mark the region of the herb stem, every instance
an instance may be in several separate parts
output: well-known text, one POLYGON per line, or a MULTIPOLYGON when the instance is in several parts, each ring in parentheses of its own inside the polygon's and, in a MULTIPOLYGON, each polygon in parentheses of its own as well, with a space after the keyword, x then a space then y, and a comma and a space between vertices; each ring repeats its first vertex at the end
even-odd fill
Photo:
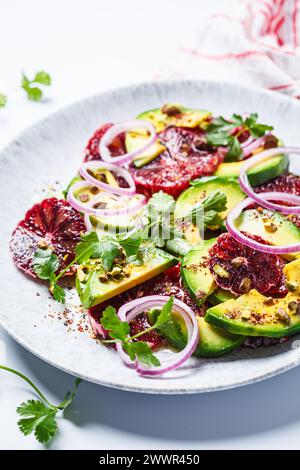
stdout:
POLYGON ((86 253, 88 252, 89 248, 88 246, 82 253, 74 258, 71 263, 68 264, 55 278, 54 282, 57 282, 70 268, 71 267, 86 253))
POLYGON ((45 396, 43 394, 31 380, 21 373, 15 370, 5 366, 1 365, 0 364, 0 369, 10 372, 18 376, 28 383, 36 392, 45 403, 51 408, 55 410, 57 409, 57 407, 49 402, 45 396))
MULTIPOLYGON (((156 328, 156 324, 154 324, 154 325, 134 335, 127 338, 125 342, 127 342, 138 338, 149 332, 154 330, 156 328)), ((113 339, 109 340, 101 340, 101 343, 106 344, 112 344, 122 341, 117 339, 116 339, 113 339)))

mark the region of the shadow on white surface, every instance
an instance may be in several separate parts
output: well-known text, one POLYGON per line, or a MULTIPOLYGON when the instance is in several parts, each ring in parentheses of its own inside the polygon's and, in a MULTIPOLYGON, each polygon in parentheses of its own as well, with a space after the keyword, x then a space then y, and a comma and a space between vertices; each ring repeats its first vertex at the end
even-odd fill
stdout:
MULTIPOLYGON (((66 413, 66 417, 82 429, 91 425, 96 428, 100 425, 142 437, 154 437, 160 439, 195 442, 236 438, 279 428, 300 421, 299 395, 300 381, 300 368, 295 369, 263 382, 231 390, 196 395, 176 396, 153 395, 133 393, 111 389, 85 382, 81 384, 79 393, 73 406, 66 413)), ((11 342, 24 367, 38 377, 43 389, 62 396, 67 388, 72 384, 72 378, 67 374, 56 369, 37 358, 9 338, 6 343, 11 342)))

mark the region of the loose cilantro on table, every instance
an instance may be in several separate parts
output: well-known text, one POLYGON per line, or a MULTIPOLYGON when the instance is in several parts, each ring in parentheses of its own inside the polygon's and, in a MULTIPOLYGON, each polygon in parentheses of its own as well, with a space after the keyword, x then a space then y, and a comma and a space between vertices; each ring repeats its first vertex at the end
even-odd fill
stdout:
MULTIPOLYGON (((21 83, 21 88, 26 92, 27 98, 31 101, 37 102, 41 100, 43 96, 43 91, 41 86, 51 86, 51 76, 46 72, 42 70, 36 73, 32 80, 28 79, 28 77, 23 73, 21 83)), ((7 102, 7 94, 0 93, 0 108, 6 106, 7 102)))
POLYGON ((241 115, 233 114, 229 121, 221 116, 214 119, 211 124, 207 128, 206 135, 206 139, 208 143, 214 146, 224 146, 228 147, 228 151, 225 157, 227 161, 234 161, 241 160, 243 155, 241 146, 238 137, 241 132, 249 131, 252 136, 256 138, 263 136, 268 131, 273 130, 273 127, 268 125, 262 124, 257 122, 258 118, 258 113, 253 113, 244 119, 241 115), (241 128, 235 136, 230 134, 237 128, 241 128))
POLYGON ((3 107, 5 107, 7 103, 7 96, 5 94, 1 93, 0 94, 0 108, 3 107))
POLYGON ((32 80, 28 79, 26 75, 23 73, 21 86, 26 93, 27 97, 30 101, 36 101, 36 102, 41 100, 43 96, 43 92, 39 85, 47 86, 51 86, 51 77, 47 72, 43 71, 37 72, 32 80))
POLYGON ((164 328, 173 328, 172 310, 174 301, 174 297, 172 296, 159 311, 154 324, 148 328, 132 336, 129 336, 130 330, 130 326, 128 322, 121 321, 116 312, 115 308, 111 306, 106 307, 103 313, 100 323, 108 332, 112 339, 102 341, 102 343, 112 343, 121 342, 123 348, 128 354, 131 360, 135 360, 136 359, 147 365, 160 366, 160 361, 153 353, 151 349, 147 343, 143 341, 134 341, 136 340, 145 334, 156 329, 163 333, 164 328))
POLYGON ((23 374, 11 368, 1 365, 0 364, 0 369, 14 374, 18 376, 28 383, 33 388, 40 398, 42 400, 32 400, 32 399, 22 403, 17 409, 17 413, 22 417, 18 422, 19 429, 25 436, 34 433, 36 439, 42 443, 46 443, 56 435, 58 428, 56 417, 58 412, 63 412, 72 402, 77 392, 81 379, 75 379, 75 386, 73 391, 68 390, 62 402, 58 405, 54 405, 47 400, 47 399, 34 383, 27 377, 23 374))

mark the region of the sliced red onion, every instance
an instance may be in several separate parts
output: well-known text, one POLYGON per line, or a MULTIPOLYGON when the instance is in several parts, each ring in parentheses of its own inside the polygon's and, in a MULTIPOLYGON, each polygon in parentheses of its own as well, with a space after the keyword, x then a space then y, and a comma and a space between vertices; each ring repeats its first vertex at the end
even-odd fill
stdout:
MULTIPOLYGON (((263 207, 275 211, 279 211, 285 214, 300 214, 300 197, 295 195, 289 195, 289 202, 292 204, 299 204, 296 206, 289 207, 269 202, 269 200, 265 200, 261 193, 259 194, 254 192, 251 186, 247 175, 247 171, 255 165, 273 156, 278 155, 281 153, 285 153, 300 154, 300 148, 288 147, 279 147, 266 150, 248 159, 243 165, 240 172, 239 181, 241 187, 246 194, 263 207)), ((282 196, 276 200, 283 200, 282 196)))
POLYGON ((124 207, 119 208, 115 209, 97 209, 91 206, 96 204, 102 196, 102 193, 98 194, 94 199, 87 204, 81 203, 76 197, 74 193, 76 191, 83 188, 90 188, 94 185, 89 184, 84 181, 81 181, 76 183, 69 189, 67 197, 68 202, 77 210, 84 213, 101 217, 102 216, 108 216, 125 215, 134 213, 140 210, 146 203, 146 198, 142 195, 137 195, 138 197, 136 204, 129 205, 130 198, 122 196, 114 196, 120 198, 120 202, 124 202, 124 207))
POLYGON ((110 192, 114 194, 121 195, 127 195, 129 196, 135 194, 136 187, 133 179, 130 173, 125 169, 119 166, 110 163, 98 161, 91 161, 83 164, 79 171, 82 177, 91 184, 105 191, 110 192), (94 171, 102 168, 110 171, 123 178, 128 184, 128 188, 114 187, 106 183, 100 181, 91 175, 88 170, 94 171))
POLYGON ((90 215, 88 214, 84 214, 84 220, 86 227, 87 232, 91 232, 93 230, 93 226, 90 220, 90 215))
POLYGON ((104 161, 122 165, 128 163, 138 156, 154 144, 157 138, 156 131, 154 127, 150 122, 142 120, 135 120, 114 125, 106 131, 102 138, 100 142, 99 150, 101 157, 104 161), (112 156, 110 151, 108 147, 113 141, 116 137, 125 132, 135 131, 138 129, 146 129, 150 134, 149 138, 144 145, 139 148, 135 150, 119 156, 112 156))
POLYGON ((92 329, 95 334, 100 336, 104 339, 106 339, 107 335, 104 329, 101 324, 97 322, 89 312, 88 311, 88 315, 90 323, 92 329))
MULTIPOLYGON (((228 214, 226 222, 226 226, 229 233, 239 242, 253 249, 264 252, 274 254, 285 254, 299 252, 300 250, 300 243, 290 245, 282 246, 272 246, 263 244, 249 238, 238 230, 234 223, 244 209, 253 204, 253 198, 247 198, 240 203, 228 214)), ((284 193, 274 192, 261 193, 261 197, 264 201, 271 200, 278 200, 279 196, 282 201, 290 202, 290 198, 292 195, 284 193)))
MULTIPOLYGON (((183 350, 174 354, 170 354, 170 359, 165 360, 164 363, 157 367, 150 367, 137 360, 133 362, 124 351, 120 343, 117 343, 117 350, 123 360, 127 366, 136 368, 136 371, 142 375, 147 376, 158 376, 176 369, 179 367, 189 359, 197 347, 199 336, 198 322, 194 313, 186 304, 174 298, 173 310, 182 317, 186 325, 188 337, 187 344, 183 350)), ((153 308, 162 308, 169 299, 171 297, 154 295, 136 299, 122 306, 119 310, 118 315, 121 320, 129 322, 142 313, 153 308)))
POLYGON ((265 135, 253 141, 247 145, 242 146, 243 150, 243 155, 244 157, 248 157, 252 152, 264 144, 266 135, 265 135))
POLYGON ((251 135, 250 135, 247 140, 242 143, 241 144, 241 148, 243 149, 253 142, 254 140, 253 136, 251 135))

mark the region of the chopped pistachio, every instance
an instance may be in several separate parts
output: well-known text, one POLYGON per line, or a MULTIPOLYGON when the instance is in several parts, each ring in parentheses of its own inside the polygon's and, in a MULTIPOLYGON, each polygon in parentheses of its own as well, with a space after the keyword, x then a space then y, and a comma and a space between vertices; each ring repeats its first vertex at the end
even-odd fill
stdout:
POLYGON ((265 231, 266 230, 268 232, 272 233, 276 232, 278 228, 276 224, 274 222, 270 221, 269 221, 264 224, 265 231))
POLYGON ((213 267, 213 269, 214 271, 216 275, 217 275, 223 278, 227 278, 229 277, 229 273, 221 266, 217 264, 213 267))
POLYGON ((100 282, 104 283, 108 281, 108 275, 105 273, 101 273, 99 276, 99 278, 100 282))
POLYGON ((168 116, 175 116, 182 113, 183 112, 183 108, 181 106, 174 104, 166 104, 162 106, 161 111, 168 116))
POLYGON ((298 283, 294 281, 288 281, 288 279, 285 283, 287 288, 290 292, 294 292, 296 291, 298 287, 298 283))
POLYGON ((77 276, 80 282, 84 282, 84 279, 85 281, 86 276, 83 270, 79 267, 77 269, 77 276))
POLYGON ((251 279, 247 277, 246 277, 241 281, 240 286, 241 291, 246 293, 247 292, 251 289, 251 279))
POLYGON ((278 308, 277 312, 276 313, 277 318, 281 321, 288 324, 290 323, 291 319, 288 313, 282 308, 278 308))
POLYGON ((87 193, 83 193, 79 195, 79 200, 84 203, 88 202, 90 198, 89 199, 89 194, 87 193))
POLYGON ((40 239, 38 242, 38 247, 42 249, 44 249, 48 248, 48 245, 45 239, 40 239))
POLYGON ((244 257, 237 257, 233 259, 232 258, 231 265, 232 263, 235 267, 239 267, 244 265, 248 262, 247 261, 244 257))
POLYGON ((241 314, 241 318, 244 320, 248 320, 250 318, 251 314, 249 311, 243 311, 241 314))
POLYGON ((275 302, 273 298, 271 297, 266 298, 263 302, 265 304, 263 305, 270 306, 274 305, 275 302))

